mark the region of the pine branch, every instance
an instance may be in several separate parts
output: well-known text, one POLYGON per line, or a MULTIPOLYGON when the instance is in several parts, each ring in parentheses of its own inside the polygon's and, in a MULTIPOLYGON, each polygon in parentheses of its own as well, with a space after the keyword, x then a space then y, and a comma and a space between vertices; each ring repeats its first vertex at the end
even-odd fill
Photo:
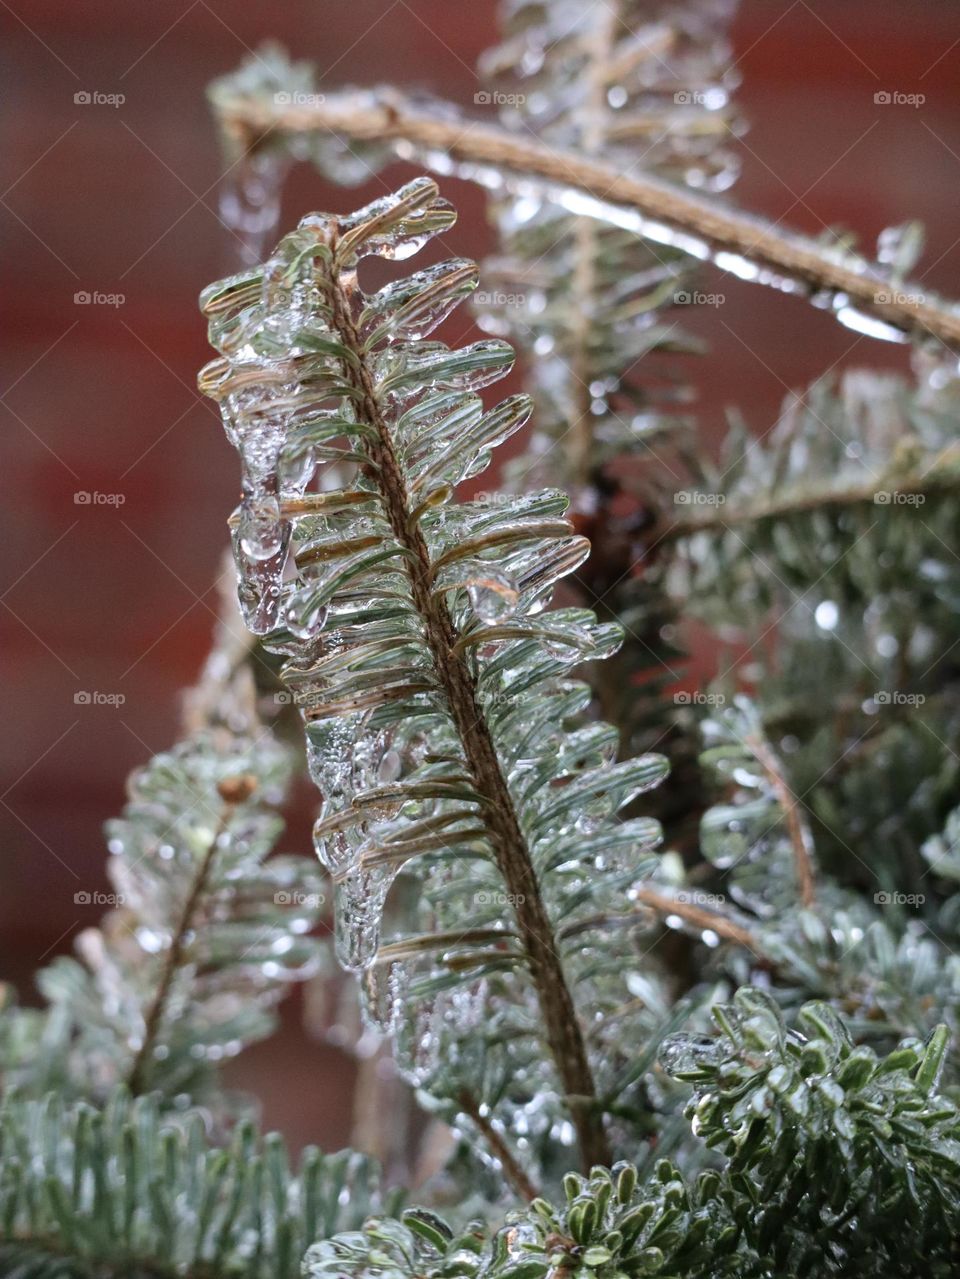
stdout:
POLYGON ((782 231, 754 216, 699 197, 647 175, 635 176, 579 153, 552 147, 500 127, 458 117, 457 109, 443 103, 424 109, 393 89, 329 92, 308 105, 282 105, 266 95, 236 95, 228 81, 212 89, 212 97, 222 126, 237 154, 252 153, 279 140, 331 136, 357 142, 394 145, 403 159, 414 158, 434 171, 493 181, 492 176, 542 181, 544 193, 583 213, 686 248, 746 277, 781 289, 784 277, 805 287, 811 295, 830 294, 836 309, 859 312, 913 338, 932 338, 960 350, 960 316, 950 304, 929 297, 920 287, 890 278, 865 262, 850 262, 798 234, 782 231), (755 268, 748 275, 741 263, 755 268))
POLYGON ((398 1219, 380 1218, 309 1249, 303 1271, 311 1279, 378 1279, 386 1272, 396 1279, 539 1279, 575 1272, 584 1279, 608 1279, 612 1275, 658 1275, 675 1279, 762 1279, 774 1275, 848 1276, 851 1272, 916 1279, 951 1279, 959 1257, 955 1234, 960 1214, 960 1118, 955 1101, 938 1092, 948 1036, 941 1026, 924 1045, 909 1040, 885 1057, 852 1045, 845 1024, 823 1005, 807 1003, 798 1015, 799 1030, 788 1026, 770 996, 746 987, 714 1012, 720 1035, 675 1034, 664 1044, 660 1059, 665 1072, 693 1087, 686 1113, 699 1143, 715 1153, 712 1168, 693 1177, 663 1158, 646 1178, 629 1162, 592 1170, 588 1179, 571 1173, 563 1178, 564 1199, 535 1198, 495 1229, 474 1222, 458 1233, 434 1213, 410 1208, 398 1219))
POLYGON ((212 726, 196 733, 134 774, 124 815, 108 825, 111 853, 109 870, 118 902, 97 927, 85 929, 76 940, 77 958, 62 956, 37 975, 47 1008, 8 1014, 22 1027, 0 1059, 6 1080, 36 1095, 55 1085, 66 1095, 98 1100, 115 1084, 126 1080, 134 1095, 154 1088, 165 1095, 215 1099, 212 1064, 273 1031, 273 1008, 294 981, 310 975, 317 965, 318 943, 309 935, 323 904, 318 868, 306 858, 276 857, 266 861, 282 826, 273 808, 285 792, 290 759, 262 727, 257 738, 223 728, 222 717, 239 713, 246 694, 224 686, 204 703, 212 726))
POLYGON ((0 1266, 5 1274, 56 1274, 74 1279, 148 1277, 152 1279, 297 1279, 303 1250, 316 1239, 359 1226, 369 1212, 386 1207, 399 1196, 381 1194, 376 1165, 349 1150, 329 1157, 308 1146, 294 1172, 281 1139, 274 1133, 261 1138, 249 1123, 240 1124, 226 1148, 210 1143, 205 1113, 193 1110, 165 1116, 154 1096, 132 1100, 120 1089, 109 1096, 102 1112, 82 1102, 66 1105, 54 1095, 34 1102, 7 1092, 0 1107, 0 1266))
POLYGON ((163 960, 154 999, 145 1017, 142 1041, 133 1062, 128 1082, 131 1094, 135 1096, 148 1090, 153 1060, 176 979, 187 958, 190 937, 194 931, 221 843, 228 830, 235 806, 249 799, 256 787, 256 782, 247 776, 220 782, 218 790, 224 802, 224 810, 217 824, 207 850, 199 864, 191 887, 163 960))
POLYGON ((956 439, 956 382, 946 364, 927 366, 921 360, 916 379, 861 370, 819 380, 804 392, 788 397, 775 424, 759 438, 735 423, 717 463, 695 466, 677 494, 672 476, 656 504, 668 513, 651 525, 676 606, 724 635, 775 636, 775 642, 751 647, 749 676, 767 739, 787 743, 783 761, 792 792, 802 796, 822 866, 846 886, 927 896, 930 918, 940 891, 925 876, 919 846, 941 827, 953 803, 960 721, 955 653, 960 564, 950 550, 958 536, 956 496, 960 462, 956 439))
POLYGON ((513 1107, 546 1085, 529 1033, 538 1022, 587 1165, 604 1154, 603 1124, 581 1024, 622 978, 618 957, 601 946, 602 962, 559 945, 556 931, 599 897, 614 896, 637 872, 636 852, 656 842, 656 823, 615 821, 616 808, 663 776, 663 762, 654 756, 613 765, 614 733, 578 720, 585 692, 565 677, 582 658, 612 651, 616 634, 581 609, 542 613, 556 580, 582 559, 586 546, 559 517, 566 502, 557 494, 541 494, 493 505, 452 503, 453 485, 486 465, 489 449, 520 426, 530 410, 522 396, 484 414, 472 389, 500 377, 512 357, 504 343, 486 342, 455 352, 424 338, 476 282, 473 265, 448 262, 365 295, 355 282, 356 259, 369 253, 404 257, 453 218, 424 178, 346 219, 311 214, 263 269, 211 286, 203 296, 213 341, 225 355, 201 374, 201 385, 220 401, 229 434, 242 450, 245 495, 234 529, 246 619, 289 659, 284 674, 305 716, 313 773, 326 799, 314 833, 319 853, 334 875, 340 952, 344 963, 363 972, 369 1013, 401 1036, 406 1071, 449 1100, 467 1090, 487 1103, 494 1071, 485 1054, 460 1045, 444 993, 461 986, 492 1012, 486 1049, 509 1074, 498 1096, 513 1107), (381 944, 381 918, 389 886, 400 868, 420 874, 424 922, 381 944), (334 463, 347 487, 305 492, 320 461, 334 463), (609 871, 588 888, 573 866, 593 866, 601 848, 609 871), (536 998, 532 1008, 514 976, 519 963, 536 998), (296 576, 284 579, 286 547, 295 544, 296 576), (344 733, 353 743, 353 762, 344 756, 344 733), (424 1068, 423 1044, 438 1055, 424 1068))
MULTIPOLYGON (((777 421, 758 438, 736 421, 730 429, 719 462, 694 463, 682 488, 671 494, 676 481, 665 482, 659 505, 673 508, 654 524, 650 540, 656 544, 684 541, 673 583, 694 609, 724 622, 769 607, 771 585, 776 594, 807 577, 827 591, 851 592, 837 585, 858 573, 858 559, 876 561, 879 543, 909 553, 916 545, 907 532, 922 507, 926 524, 939 523, 928 554, 935 554, 941 512, 950 510, 960 477, 952 380, 936 389, 893 375, 853 369, 840 377, 825 377, 785 399, 777 421), (837 540, 845 541, 847 554, 838 554, 837 540), (763 571, 769 553, 772 571, 763 571)), ((891 584, 910 575, 913 567, 900 562, 887 578, 891 584)))
POLYGON ((329 239, 330 254, 316 280, 332 311, 332 327, 343 343, 345 372, 355 392, 358 419, 377 431, 370 453, 386 513, 398 545, 405 550, 414 606, 422 622, 433 665, 450 708, 474 787, 481 800, 480 812, 509 894, 515 903, 517 925, 539 999, 548 1043, 568 1098, 582 1099, 574 1114, 584 1161, 589 1165, 605 1160, 605 1147, 597 1115, 584 1108, 594 1103, 596 1091, 580 1027, 539 887, 530 851, 479 701, 477 683, 458 647, 460 637, 443 596, 434 591, 437 571, 418 523, 413 517, 410 499, 391 435, 376 395, 375 379, 353 317, 353 305, 343 286, 337 256, 338 242, 335 222, 329 239))

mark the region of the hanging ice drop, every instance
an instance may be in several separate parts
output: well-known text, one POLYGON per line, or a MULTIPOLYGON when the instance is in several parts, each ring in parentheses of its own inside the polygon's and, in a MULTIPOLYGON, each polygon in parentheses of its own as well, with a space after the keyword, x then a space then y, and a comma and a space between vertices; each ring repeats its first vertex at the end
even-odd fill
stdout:
POLYGON ((482 574, 471 579, 467 586, 467 591, 470 602, 478 617, 484 622, 491 623, 504 621, 515 611, 519 597, 516 585, 508 576, 493 569, 483 569, 482 574))

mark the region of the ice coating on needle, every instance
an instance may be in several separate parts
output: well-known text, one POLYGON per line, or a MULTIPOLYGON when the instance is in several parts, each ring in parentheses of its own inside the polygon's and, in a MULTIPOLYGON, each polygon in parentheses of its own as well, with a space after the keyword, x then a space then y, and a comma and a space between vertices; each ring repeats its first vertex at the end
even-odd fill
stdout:
POLYGON ((397 262, 451 226, 454 212, 423 177, 348 217, 309 215, 261 268, 209 287, 201 300, 220 357, 200 376, 220 404, 227 433, 242 455, 243 491, 233 539, 246 618, 286 660, 282 675, 305 720, 310 771, 324 798, 314 833, 316 850, 334 880, 337 949, 342 963, 361 974, 368 1019, 395 1035, 404 1071, 442 1096, 488 1092, 492 1072, 507 1071, 506 1103, 525 1140, 571 1142, 584 1117, 543 1105, 542 1096, 585 1095, 618 1064, 606 1048, 605 1015, 630 998, 615 916, 629 908, 628 887, 650 869, 659 827, 647 818, 618 819, 617 811, 665 774, 659 756, 616 762, 617 733, 584 719, 590 690, 569 676, 575 665, 614 652, 621 632, 582 608, 549 609, 556 582, 583 562, 590 548, 564 517, 567 498, 550 491, 488 501, 456 502, 455 486, 487 467, 493 449, 524 426, 531 410, 524 395, 488 407, 479 393, 512 366, 512 350, 497 337, 452 349, 437 337, 444 318, 476 284, 476 267, 456 257, 366 292, 357 265, 368 254, 397 262), (485 1047, 464 1049, 464 1022, 486 1027, 485 1047), (591 1026, 596 1056, 586 1055, 579 1017, 591 1026), (547 1037, 554 1061, 537 1050, 539 1036, 547 1037))

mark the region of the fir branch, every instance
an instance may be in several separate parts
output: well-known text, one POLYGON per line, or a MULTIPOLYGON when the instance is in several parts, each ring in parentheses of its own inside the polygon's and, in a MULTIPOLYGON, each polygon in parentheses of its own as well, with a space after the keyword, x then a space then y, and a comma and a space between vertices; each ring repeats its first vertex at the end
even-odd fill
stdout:
MULTIPOLYGON (((594 1071, 615 1069, 614 1056, 588 1058, 581 1025, 620 1001, 622 959, 599 934, 584 951, 559 944, 556 930, 601 902, 614 901, 643 868, 637 856, 660 837, 656 822, 616 820, 617 809, 662 777, 665 763, 655 755, 615 764, 616 734, 580 718, 587 690, 567 678, 579 661, 612 653, 619 636, 581 609, 544 610, 556 581, 579 563, 588 547, 560 517, 566 500, 550 492, 489 505, 452 502, 453 486, 486 465, 490 449, 526 421, 528 403, 520 396, 486 413, 472 390, 499 377, 513 358, 505 344, 491 340, 456 352, 424 338, 476 282, 474 267, 447 262, 366 295, 356 282, 356 260, 370 253, 404 257, 453 219, 431 180, 421 179, 349 217, 310 215, 263 267, 209 287, 202 300, 222 356, 201 373, 201 386, 217 398, 244 465, 244 498, 233 531, 247 622, 288 659, 283 674, 304 713, 313 775, 325 797, 314 840, 335 881, 339 948, 343 963, 362 972, 368 1015, 398 1036, 403 1068, 434 1095, 454 1105, 464 1086, 482 1102, 522 1111, 541 1088, 559 1089, 589 1165, 605 1150, 594 1071), (384 943, 379 936, 387 893, 400 868, 419 877, 419 918, 384 943), (479 1049, 455 1030, 461 1000, 490 1010, 479 1049), (337 488, 306 492, 320 462, 335 464, 337 488), (295 546, 295 575, 284 577, 287 547, 295 546), (537 1052, 534 1027, 546 1043, 546 1059, 537 1052)), ((549 1112, 537 1107, 538 1143, 549 1138, 549 1112)))
POLYGON ((663 1070, 694 1089, 685 1113, 699 1142, 720 1161, 697 1177, 662 1159, 645 1178, 631 1162, 563 1177, 564 1198, 534 1198, 491 1229, 474 1222, 458 1233, 433 1213, 411 1208, 398 1219, 380 1218, 309 1249, 303 1271, 312 1279, 542 1279, 574 1272, 583 1279, 613 1279, 620 1275, 645 1275, 676 1279, 765 1279, 773 1275, 845 1276, 862 1273, 913 1279, 951 1279, 958 1261, 957 1226, 960 1215, 960 1115, 953 1099, 937 1092, 948 1038, 941 1026, 924 1045, 909 1040, 885 1057, 852 1045, 843 1022, 821 1004, 809 1003, 798 1014, 799 1030, 788 1026, 771 998, 747 987, 714 1011, 720 1035, 673 1034, 662 1047, 663 1070))
POLYGON ((548 1044, 573 1111, 583 1158, 587 1166, 604 1162, 607 1154, 600 1118, 595 1108, 596 1090, 577 1014, 542 897, 529 848, 478 697, 476 681, 458 647, 460 637, 443 596, 434 590, 439 563, 433 561, 418 522, 413 516, 406 483, 378 398, 366 351, 353 318, 353 302, 344 288, 337 259, 338 237, 335 223, 317 281, 331 309, 333 330, 338 333, 347 354, 343 368, 356 394, 358 420, 373 427, 377 435, 369 450, 387 516, 398 544, 405 549, 414 606, 422 622, 433 663, 453 717, 473 783, 482 801, 479 816, 485 826, 508 891, 515 904, 516 922, 541 1007, 548 1044))
POLYGON ((575 151, 555 148, 497 126, 459 118, 455 109, 444 104, 424 108, 392 89, 331 92, 309 105, 278 105, 270 96, 235 94, 227 82, 213 88, 212 97, 223 128, 237 153, 252 153, 281 139, 330 135, 363 143, 400 144, 401 154, 445 174, 458 167, 464 176, 493 173, 542 181, 546 195, 557 198, 574 191, 579 212, 631 227, 641 234, 656 232, 711 254, 723 269, 727 254, 754 267, 751 279, 780 288, 783 278, 803 284, 811 294, 829 293, 839 302, 914 338, 933 338, 954 349, 960 349, 960 317, 952 305, 930 297, 922 289, 888 277, 866 263, 852 264, 807 238, 777 228, 756 217, 704 199, 647 175, 634 176, 575 151))
POLYGON ((221 718, 253 712, 245 693, 232 683, 203 700, 208 726, 134 773, 124 815, 107 825, 112 852, 108 869, 119 901, 96 928, 85 929, 76 940, 77 957, 60 956, 38 974, 37 983, 48 1004, 42 1012, 10 1012, 14 1025, 0 1059, 6 1082, 38 1094, 55 1085, 66 1095, 97 1099, 124 1080, 135 1095, 154 1089, 168 1097, 187 1095, 219 1107, 212 1065, 273 1031, 274 1007, 293 981, 309 976, 317 966, 318 942, 309 935, 323 904, 318 868, 307 858, 277 857, 266 860, 282 826, 274 808, 284 794, 291 760, 261 725, 258 738, 222 728, 221 718))
POLYGON ((256 780, 249 777, 226 778, 218 784, 218 791, 224 802, 224 808, 206 851, 198 865, 195 876, 164 957, 153 1001, 145 1016, 143 1036, 131 1068, 128 1083, 131 1094, 135 1096, 148 1090, 155 1050, 168 1009, 168 1004, 175 981, 188 956, 190 936, 194 930, 222 839, 227 832, 236 805, 250 798, 256 788, 256 780))
POLYGON ((4 1272, 123 1279, 134 1275, 168 1279, 296 1279, 304 1248, 318 1238, 358 1226, 369 1212, 384 1208, 400 1196, 381 1194, 377 1166, 349 1150, 328 1156, 311 1147, 304 1149, 295 1172, 279 1135, 260 1136, 249 1122, 242 1122, 224 1148, 210 1142, 205 1113, 191 1109, 171 1117, 162 1111, 155 1096, 132 1100, 121 1088, 110 1095, 102 1111, 82 1102, 66 1105, 56 1096, 31 1101, 8 1091, 0 1107, 0 1265, 4 1272))

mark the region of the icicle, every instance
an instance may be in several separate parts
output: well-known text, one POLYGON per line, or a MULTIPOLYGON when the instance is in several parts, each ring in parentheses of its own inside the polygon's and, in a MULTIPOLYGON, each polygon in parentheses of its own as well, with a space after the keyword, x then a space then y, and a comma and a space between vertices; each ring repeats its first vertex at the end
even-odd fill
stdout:
POLYGON ((274 242, 279 225, 282 187, 291 159, 279 148, 266 148, 245 155, 230 166, 220 191, 219 208, 221 220, 233 234, 241 262, 249 265, 263 260, 266 246, 274 242))

